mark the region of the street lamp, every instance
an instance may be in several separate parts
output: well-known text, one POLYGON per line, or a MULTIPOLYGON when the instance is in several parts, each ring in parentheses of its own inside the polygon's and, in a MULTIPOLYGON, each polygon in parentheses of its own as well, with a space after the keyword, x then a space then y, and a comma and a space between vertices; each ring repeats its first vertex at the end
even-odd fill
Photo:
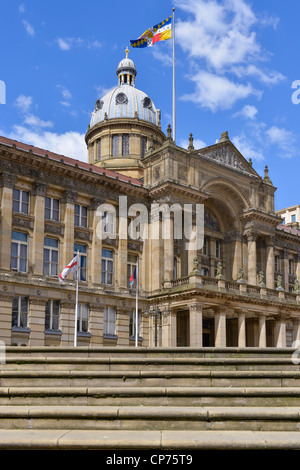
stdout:
MULTIPOLYGON (((158 305, 154 306, 153 305, 152 310, 150 307, 150 312, 147 307, 144 313, 147 317, 148 316, 150 315, 154 317, 155 323, 155 338, 154 336, 155 342, 155 347, 157 347, 158 337, 158 319, 161 315, 161 313, 158 305)), ((163 315, 167 315, 168 313, 168 311, 166 307, 165 307, 162 313, 163 315)))

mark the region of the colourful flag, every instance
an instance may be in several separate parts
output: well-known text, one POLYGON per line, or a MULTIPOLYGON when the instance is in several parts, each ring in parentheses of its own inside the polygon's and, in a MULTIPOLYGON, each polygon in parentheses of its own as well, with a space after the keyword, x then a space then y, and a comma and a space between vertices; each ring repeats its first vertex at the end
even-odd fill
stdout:
POLYGON ((130 41, 131 46, 137 48, 142 48, 150 46, 154 44, 159 41, 170 39, 172 34, 171 32, 172 20, 172 14, 168 18, 156 25, 146 30, 138 39, 130 41))
POLYGON ((133 272, 131 276, 130 277, 129 282, 131 286, 136 278, 136 267, 135 267, 133 272))
POLYGON ((79 256, 78 253, 73 259, 63 270, 59 275, 59 280, 60 282, 64 282, 67 275, 78 270, 78 266, 79 256))

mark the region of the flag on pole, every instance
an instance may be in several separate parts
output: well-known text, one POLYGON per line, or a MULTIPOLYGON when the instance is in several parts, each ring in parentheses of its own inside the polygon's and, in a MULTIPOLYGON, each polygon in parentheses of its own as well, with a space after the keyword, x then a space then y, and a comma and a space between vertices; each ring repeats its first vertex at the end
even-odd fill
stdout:
POLYGON ((70 273, 75 272, 78 270, 79 254, 77 254, 73 259, 62 271, 59 275, 59 280, 60 282, 64 282, 66 277, 70 274, 70 273))
POLYGON ((136 278, 136 267, 135 267, 133 272, 131 276, 130 277, 129 282, 131 286, 136 278))
POLYGON ((168 18, 157 24, 147 29, 138 39, 134 40, 130 40, 131 46, 135 48, 142 48, 152 46, 157 42, 169 39, 172 37, 172 14, 168 18))

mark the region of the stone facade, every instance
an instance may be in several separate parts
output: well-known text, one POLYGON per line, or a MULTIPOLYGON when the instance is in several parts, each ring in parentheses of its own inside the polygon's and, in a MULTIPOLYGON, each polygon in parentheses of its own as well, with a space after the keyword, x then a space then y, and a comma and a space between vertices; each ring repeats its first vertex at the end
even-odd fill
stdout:
POLYGON ((106 119, 89 128, 86 135, 89 163, 81 162, 18 142, 0 136, 0 339, 8 345, 46 345, 73 346, 75 325, 75 281, 71 275, 64 284, 59 283, 58 274, 71 260, 80 251, 79 308, 77 323, 77 345, 134 346, 136 296, 135 283, 132 288, 128 281, 134 267, 138 266, 139 346, 210 346, 221 347, 232 346, 249 347, 288 346, 300 339, 299 321, 300 317, 300 231, 282 225, 281 217, 274 212, 274 195, 276 190, 271 181, 266 166, 264 179, 259 176, 250 162, 245 159, 231 142, 227 132, 223 133, 219 142, 203 149, 195 149, 190 135, 188 150, 177 146, 172 139, 170 126, 165 136, 158 125, 134 117, 106 119), (197 205, 204 207, 204 236, 202 249, 187 249, 188 236, 184 233, 184 215, 180 214, 181 237, 178 233, 178 214, 171 210, 167 218, 170 237, 161 236, 165 221, 163 212, 176 207, 190 207, 194 227, 197 221, 194 210, 197 205), (122 161, 122 155, 112 158, 109 141, 113 132, 121 136, 125 128, 129 138, 129 155, 122 161), (135 237, 127 231, 128 224, 134 222, 142 207, 151 215, 144 227, 148 236, 135 237), (104 203, 115 210, 116 217, 109 218, 110 212, 100 213, 99 208, 104 203), (96 141, 103 138, 102 157, 97 162, 96 141), (146 139, 145 155, 140 156, 140 136, 146 139), (126 198, 127 212, 121 216, 121 205, 126 198), (151 209, 156 205, 160 210, 152 215, 151 209), (107 223, 105 230, 101 225, 104 216, 107 223), (119 236, 123 227, 127 236, 119 236))

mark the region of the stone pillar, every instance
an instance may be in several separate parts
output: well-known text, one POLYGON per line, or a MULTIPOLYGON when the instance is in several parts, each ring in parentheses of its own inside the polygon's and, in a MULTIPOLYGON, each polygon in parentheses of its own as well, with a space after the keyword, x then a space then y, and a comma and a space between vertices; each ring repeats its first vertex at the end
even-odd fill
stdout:
POLYGON ((226 347, 226 311, 221 307, 219 307, 215 312, 215 347, 219 347, 223 348, 226 347))
POLYGON ((256 285, 257 283, 257 262, 256 245, 257 233, 252 231, 246 233, 247 238, 248 252, 248 284, 252 285, 256 285))
POLYGON ((176 311, 172 310, 170 310, 168 314, 169 315, 162 315, 162 346, 165 347, 176 347, 176 340, 177 342, 176 333, 176 317, 177 319, 176 311))
POLYGON ((91 280, 94 285, 101 285, 101 267, 102 245, 102 239, 99 235, 99 228, 97 231, 97 226, 101 220, 101 216, 97 216, 97 209, 99 205, 103 202, 97 199, 93 199, 90 205, 89 209, 92 213, 92 227, 93 235, 91 247, 91 251, 89 263, 91 267, 91 280))
POLYGON ((167 227, 168 223, 166 221, 166 227, 164 237, 165 237, 163 241, 164 245, 164 280, 169 281, 173 279, 174 261, 174 220, 172 216, 170 216, 170 222, 169 227, 167 227))
POLYGON ((75 316, 75 301, 67 301, 63 300, 60 305, 60 330, 62 331, 61 342, 61 346, 74 346, 75 316))
POLYGON ((36 183, 32 195, 34 199, 33 211, 34 217, 34 224, 32 244, 32 249, 30 254, 31 260, 31 264, 33 268, 33 275, 38 277, 43 276, 43 260, 45 228, 45 197, 47 193, 47 189, 48 185, 41 183, 36 183))
POLYGON ((286 291, 290 290, 289 289, 289 251, 287 250, 283 250, 283 286, 286 291))
POLYGON ((286 319, 281 316, 276 320, 275 325, 275 343, 276 347, 286 347, 286 319))
POLYGON ((246 316, 245 312, 238 312, 238 347, 246 347, 246 316))
POLYGON ((8 346, 12 345, 11 344, 12 322, 12 306, 13 296, 9 294, 4 293, 0 295, 0 339, 8 346))
POLYGON ((294 319, 293 320, 293 347, 300 347, 300 318, 296 318, 294 319))
POLYGON ((5 173, 2 173, 0 182, 1 186, 1 196, 0 205, 1 209, 0 238, 0 271, 10 271, 11 261, 11 243, 12 221, 13 193, 13 189, 16 177, 13 175, 5 173))
MULTIPOLYGON (((120 346, 129 346, 129 311, 126 310, 118 307, 116 310, 116 334, 118 337, 117 345, 120 346)), ((134 311, 134 315, 135 317, 135 313, 134 311)))
POLYGON ((77 197, 77 193, 68 190, 64 192, 62 201, 63 207, 64 236, 63 248, 62 255, 62 264, 64 268, 73 258, 74 256, 74 206, 77 197))
POLYGON ((265 348, 266 346, 266 316, 263 314, 259 314, 259 318, 258 339, 258 346, 262 348, 265 348))
POLYGON ((97 303, 90 303, 89 306, 89 331, 91 335, 91 339, 90 342, 92 346, 96 346, 103 345, 103 330, 104 310, 104 306, 97 303))
POLYGON ((300 253, 298 253, 296 264, 296 276, 299 281, 300 281, 300 253))
POLYGON ((150 269, 151 273, 150 284, 150 290, 156 290, 160 289, 163 280, 164 268, 163 245, 163 241, 160 236, 160 232, 161 224, 160 220, 159 213, 153 210, 151 214, 151 223, 149 229, 149 239, 151 247, 150 256, 150 269))
POLYGON ((266 287, 272 289, 274 289, 274 242, 274 237, 270 236, 266 241, 266 287))
POLYGON ((45 310, 46 300, 38 297, 30 297, 29 300, 28 323, 28 326, 30 330, 29 339, 29 346, 45 346, 45 310))
POLYGON ((189 311, 190 319, 189 323, 190 331, 190 347, 202 347, 203 345, 202 311, 202 304, 198 302, 195 302, 195 303, 189 306, 189 311))

